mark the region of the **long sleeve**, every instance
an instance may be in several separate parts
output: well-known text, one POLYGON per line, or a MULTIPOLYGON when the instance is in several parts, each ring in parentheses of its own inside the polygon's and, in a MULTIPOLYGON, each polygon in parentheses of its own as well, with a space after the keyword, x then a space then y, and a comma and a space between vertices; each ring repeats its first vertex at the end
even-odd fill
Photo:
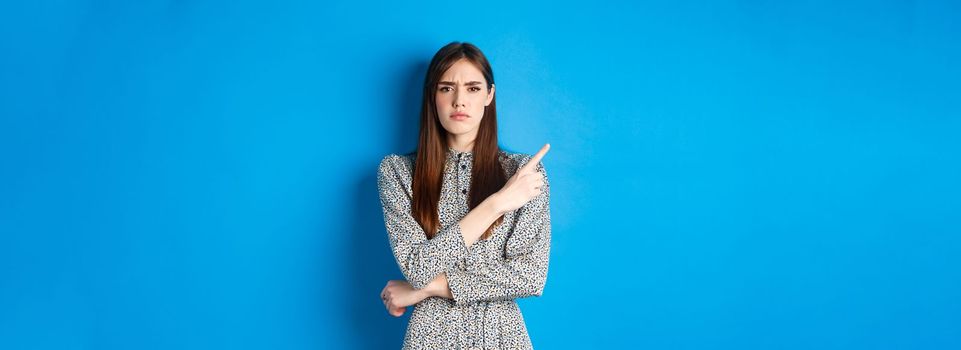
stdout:
POLYGON ((455 223, 442 228, 432 239, 427 239, 425 232, 412 216, 411 211, 412 194, 410 185, 411 169, 404 165, 405 160, 395 155, 389 155, 381 161, 378 172, 378 187, 387 231, 392 251, 397 262, 407 281, 416 289, 424 288, 438 275, 453 268, 454 264, 469 253, 462 236, 459 224, 455 223))
POLYGON ((514 228, 507 240, 503 259, 497 260, 489 259, 469 262, 464 270, 448 269, 447 274, 448 281, 455 303, 461 305, 475 302, 508 300, 517 298, 542 295, 547 276, 551 237, 549 198, 549 186, 546 179, 546 172, 541 163, 537 168, 545 177, 545 185, 542 192, 518 210, 514 228))

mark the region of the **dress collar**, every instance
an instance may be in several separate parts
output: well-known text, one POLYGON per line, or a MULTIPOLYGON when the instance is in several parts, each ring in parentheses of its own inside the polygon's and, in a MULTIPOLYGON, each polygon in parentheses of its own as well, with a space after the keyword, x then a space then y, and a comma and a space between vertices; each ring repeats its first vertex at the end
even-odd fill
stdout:
POLYGON ((447 151, 446 153, 448 158, 455 158, 453 159, 462 158, 472 158, 473 156, 472 152, 470 151, 461 152, 456 150, 449 146, 447 146, 447 151))

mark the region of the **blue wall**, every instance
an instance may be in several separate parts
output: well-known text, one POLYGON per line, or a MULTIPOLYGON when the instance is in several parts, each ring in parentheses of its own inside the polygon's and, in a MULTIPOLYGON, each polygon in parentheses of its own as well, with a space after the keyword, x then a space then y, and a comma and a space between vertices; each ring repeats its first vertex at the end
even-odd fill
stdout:
POLYGON ((0 10, 0 349, 242 349, 397 348, 407 320, 388 317, 376 296, 387 279, 402 277, 389 251, 376 192, 376 166, 382 155, 414 150, 421 82, 432 53, 451 40, 473 41, 491 58, 496 75, 502 143, 508 150, 531 153, 548 141, 554 146, 544 161, 552 178, 553 251, 545 295, 521 302, 535 346, 544 350, 587 345, 652 349, 961 349, 961 41, 961 3, 954 1, 798 2, 750 1, 527 5, 512 1, 416 6, 385 1, 371 4, 302 2, 172 1, 12 1, 0 10))

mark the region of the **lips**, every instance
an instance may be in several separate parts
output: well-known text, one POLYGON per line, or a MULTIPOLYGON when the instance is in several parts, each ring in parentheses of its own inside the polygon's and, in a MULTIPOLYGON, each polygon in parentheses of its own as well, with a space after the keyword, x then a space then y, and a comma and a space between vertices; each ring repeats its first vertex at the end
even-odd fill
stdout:
POLYGON ((450 117, 451 119, 456 120, 464 120, 470 117, 467 114, 463 112, 456 112, 450 115, 450 117))

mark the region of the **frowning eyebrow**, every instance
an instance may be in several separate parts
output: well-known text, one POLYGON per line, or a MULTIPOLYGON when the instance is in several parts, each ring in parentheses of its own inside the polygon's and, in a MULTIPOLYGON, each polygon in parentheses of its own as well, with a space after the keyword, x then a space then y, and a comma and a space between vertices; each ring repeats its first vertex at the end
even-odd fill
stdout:
MULTIPOLYGON (((484 83, 477 81, 471 81, 464 84, 465 86, 469 86, 480 85, 484 83)), ((457 85, 453 82, 449 81, 441 81, 437 84, 440 85, 444 85, 455 86, 457 85)))

